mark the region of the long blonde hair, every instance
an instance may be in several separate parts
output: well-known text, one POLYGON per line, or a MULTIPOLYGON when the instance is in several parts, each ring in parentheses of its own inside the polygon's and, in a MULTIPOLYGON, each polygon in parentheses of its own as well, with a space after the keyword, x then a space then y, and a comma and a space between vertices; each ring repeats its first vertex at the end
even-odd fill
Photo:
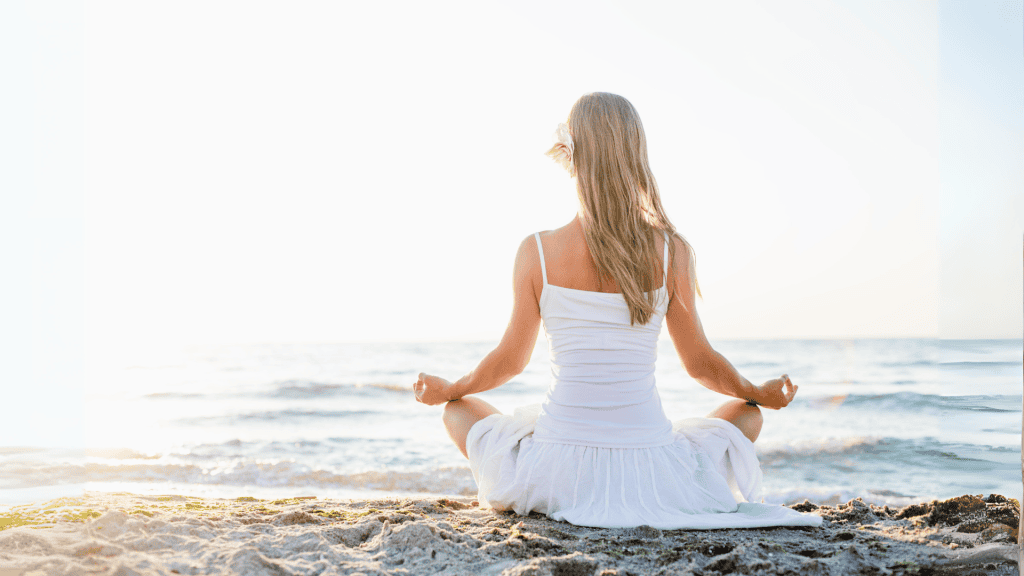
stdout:
MULTIPOLYGON (((645 134, 638 113, 629 101, 615 94, 597 92, 583 95, 572 107, 568 121, 573 143, 572 162, 577 178, 577 191, 581 206, 581 221, 587 246, 596 265, 599 278, 612 278, 618 286, 629 308, 631 324, 646 324, 654 313, 656 304, 654 289, 659 286, 662 272, 655 237, 657 231, 668 232, 669 239, 678 238, 687 247, 690 255, 689 270, 694 271, 693 249, 670 222, 662 206, 656 181, 649 167, 645 134)), ((669 262, 675 261, 675 244, 669 242, 669 262)), ((690 278, 694 288, 700 294, 695 275, 690 278)))

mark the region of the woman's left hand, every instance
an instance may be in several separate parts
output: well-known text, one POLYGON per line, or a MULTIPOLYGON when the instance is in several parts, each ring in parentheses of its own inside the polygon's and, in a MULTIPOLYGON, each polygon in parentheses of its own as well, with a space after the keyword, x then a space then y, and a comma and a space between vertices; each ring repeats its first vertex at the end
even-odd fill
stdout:
POLYGON ((452 383, 440 377, 419 373, 418 380, 413 386, 413 388, 417 401, 429 405, 437 405, 442 404, 451 400, 450 396, 452 383))

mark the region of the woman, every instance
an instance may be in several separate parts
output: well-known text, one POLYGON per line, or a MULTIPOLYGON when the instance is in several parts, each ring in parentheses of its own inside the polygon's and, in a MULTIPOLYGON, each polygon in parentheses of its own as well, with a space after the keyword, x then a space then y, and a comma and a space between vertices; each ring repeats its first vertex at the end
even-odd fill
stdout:
POLYGON ((797 390, 786 375, 755 387, 707 342, 695 308, 696 283, 693 250, 666 218, 648 162, 644 132, 636 111, 625 98, 607 93, 590 93, 577 100, 550 153, 576 177, 580 211, 567 226, 527 237, 519 247, 514 270, 514 311, 501 343, 469 374, 455 382, 422 373, 413 388, 418 401, 431 406, 447 402, 443 418, 450 437, 470 461, 482 504, 523 514, 535 511, 579 525, 601 527, 651 526, 665 529, 821 525, 820 517, 759 503, 761 473, 753 447, 763 423, 760 407, 779 410, 790 403, 797 390), (663 411, 653 375, 657 341, 663 319, 687 373, 709 389, 734 397, 706 417, 670 422, 663 411), (522 408, 507 416, 474 395, 498 387, 525 370, 542 320, 551 346, 553 382, 542 405, 522 408))

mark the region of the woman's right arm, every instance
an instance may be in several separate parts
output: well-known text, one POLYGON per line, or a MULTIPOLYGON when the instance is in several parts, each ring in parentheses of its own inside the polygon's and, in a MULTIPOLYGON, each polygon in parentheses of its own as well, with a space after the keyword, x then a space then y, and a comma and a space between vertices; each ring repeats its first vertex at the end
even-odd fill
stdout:
POLYGON ((756 386, 743 377, 727 359, 712 348, 705 335, 695 305, 696 294, 694 261, 689 245, 677 239, 672 239, 675 243, 675 255, 669 269, 669 287, 670 302, 665 318, 671 338, 683 365, 689 375, 710 390, 745 400, 770 409, 778 409, 786 406, 792 399, 797 389, 786 375, 769 381, 761 386, 756 386))

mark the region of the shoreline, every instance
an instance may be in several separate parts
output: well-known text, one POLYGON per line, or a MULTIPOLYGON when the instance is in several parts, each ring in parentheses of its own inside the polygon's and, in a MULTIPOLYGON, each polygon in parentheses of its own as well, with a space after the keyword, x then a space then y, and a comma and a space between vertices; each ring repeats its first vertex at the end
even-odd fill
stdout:
POLYGON ((12 507, 0 515, 0 574, 56 574, 93 571, 133 574, 451 574, 468 576, 550 574, 622 575, 631 574, 724 574, 738 572, 757 574, 1016 574, 1016 543, 1020 503, 997 495, 959 497, 897 508, 865 504, 860 498, 833 507, 804 502, 790 507, 824 517, 823 527, 696 530, 659 530, 644 526, 636 528, 588 528, 555 521, 535 513, 526 516, 480 508, 470 497, 333 500, 308 496, 277 500, 209 498, 89 492, 82 496, 12 507))

